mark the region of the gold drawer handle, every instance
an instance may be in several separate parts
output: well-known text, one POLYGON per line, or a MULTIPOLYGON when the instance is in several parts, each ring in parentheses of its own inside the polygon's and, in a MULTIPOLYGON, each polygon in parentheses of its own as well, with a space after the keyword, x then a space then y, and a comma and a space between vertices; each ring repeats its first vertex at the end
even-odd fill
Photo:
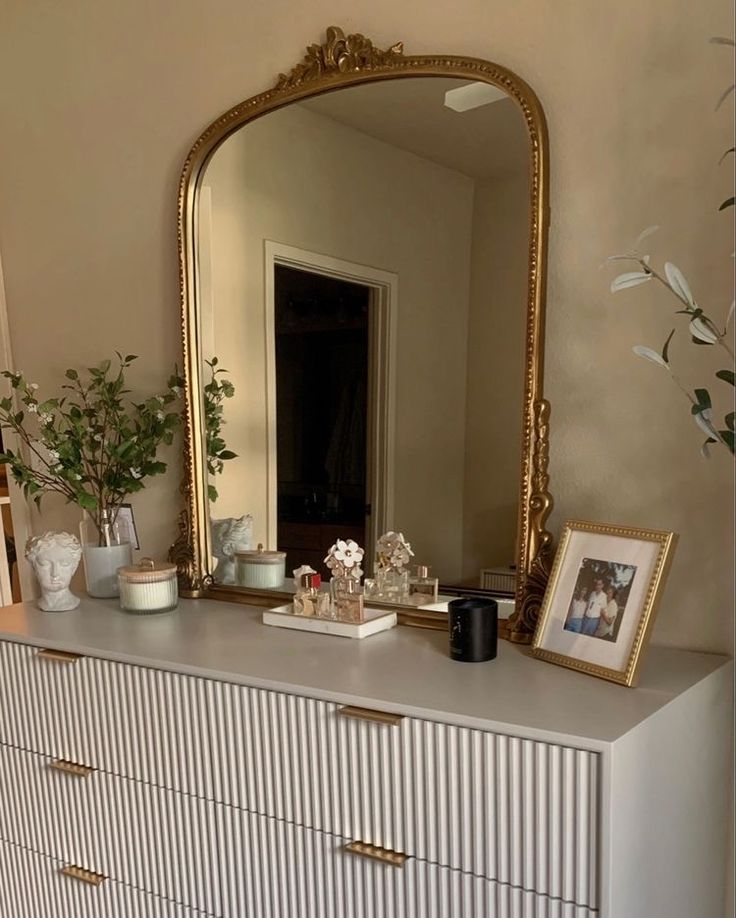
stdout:
POLYGON ((93 886, 99 886, 108 878, 105 876, 74 865, 69 865, 61 868, 60 873, 65 876, 72 878, 93 886))
POLYGON ((409 855, 357 841, 346 843, 343 849, 349 853, 358 855, 397 867, 403 867, 409 855))
POLYGON ((83 657, 83 655, 59 650, 45 648, 38 651, 37 656, 42 659, 55 661, 58 662, 71 663, 75 662, 83 657))
POLYGON ((95 768, 76 763, 63 759, 59 759, 49 763, 48 766, 51 769, 78 777, 87 777, 95 772, 95 768))
POLYGON ((387 725, 396 726, 404 719, 402 715, 351 706, 343 706, 338 709, 338 714, 348 717, 387 725))

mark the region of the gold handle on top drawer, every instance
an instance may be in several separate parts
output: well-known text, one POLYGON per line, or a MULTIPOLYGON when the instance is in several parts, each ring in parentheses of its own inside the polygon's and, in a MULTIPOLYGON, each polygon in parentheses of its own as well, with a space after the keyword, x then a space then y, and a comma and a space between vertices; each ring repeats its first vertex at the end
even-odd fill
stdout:
POLYGON ((95 768, 62 759, 58 759, 49 763, 48 766, 51 769, 78 777, 87 777, 95 772, 95 768))
POLYGON ((108 878, 101 874, 73 865, 69 865, 61 868, 60 873, 63 875, 90 885, 99 886, 108 878))
POLYGON ((386 725, 396 726, 403 720, 403 716, 391 713, 351 706, 343 706, 338 709, 338 713, 343 716, 350 717, 386 725))
POLYGON ((71 663, 75 662, 83 657, 83 655, 59 650, 43 648, 38 651, 37 656, 42 659, 55 661, 58 662, 71 663))
POLYGON ((358 855, 396 867, 403 867, 408 858, 408 855, 358 841, 354 841, 344 845, 344 850, 349 853, 358 855))

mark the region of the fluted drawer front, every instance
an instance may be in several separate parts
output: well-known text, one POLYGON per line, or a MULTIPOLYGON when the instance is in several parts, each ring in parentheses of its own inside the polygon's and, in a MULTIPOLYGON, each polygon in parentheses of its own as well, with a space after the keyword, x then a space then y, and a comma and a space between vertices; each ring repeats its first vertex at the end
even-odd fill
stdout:
POLYGON ((215 804, 97 772, 85 777, 47 770, 35 754, 0 748, 5 790, 0 797, 0 832, 7 861, 0 862, 0 888, 8 903, 24 900, 30 867, 18 868, 19 853, 34 850, 37 863, 56 861, 53 871, 41 872, 27 912, 8 911, 7 915, 85 916, 189 915, 185 906, 225 918, 359 918, 582 918, 595 914, 587 909, 410 857, 399 867, 346 852, 344 839, 221 804, 215 804), (72 863, 109 878, 95 888, 56 874, 60 866, 72 863), (74 903, 75 911, 44 911, 48 895, 57 903, 74 903), (126 912, 114 899, 123 889, 126 912), (135 889, 156 893, 151 903, 135 889))
POLYGON ((342 819, 343 833, 385 847, 410 853, 426 860, 593 908, 598 902, 598 755, 570 748, 409 718, 394 729, 356 722, 346 724, 340 750, 349 749, 352 767, 337 769, 330 798, 327 788, 323 799, 334 820, 342 819))
POLYGON ((85 776, 52 767, 53 759, 0 744, 0 839, 87 869, 120 882, 215 916, 221 913, 223 906, 219 881, 220 847, 223 843, 216 829, 216 803, 95 770, 85 776))
POLYGON ((411 858, 399 867, 346 853, 344 839, 223 806, 218 809, 221 837, 227 840, 224 850, 227 861, 223 869, 224 918, 375 918, 593 918, 596 912, 580 907, 411 858))
POLYGON ((403 718, 394 726, 340 716, 338 704, 91 658, 68 663, 39 659, 32 646, 0 643, 0 740, 51 755, 97 765, 105 770, 348 838, 355 838, 504 883, 593 907, 597 906, 598 754, 412 718, 403 718))
POLYGON ((203 913, 164 900, 108 879, 96 887, 60 874, 61 869, 67 865, 62 861, 44 856, 0 840, 0 914, 5 918, 197 918, 203 913))

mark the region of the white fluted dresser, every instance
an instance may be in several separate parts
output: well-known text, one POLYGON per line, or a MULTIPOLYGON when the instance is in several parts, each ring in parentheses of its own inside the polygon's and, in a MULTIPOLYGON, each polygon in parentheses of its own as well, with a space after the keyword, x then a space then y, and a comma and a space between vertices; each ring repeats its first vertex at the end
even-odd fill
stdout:
POLYGON ((184 600, 177 613, 150 617, 125 615, 112 603, 88 600, 73 612, 47 615, 28 603, 0 609, 0 915, 4 918, 178 918, 197 915, 236 918, 694 918, 722 918, 726 868, 732 667, 724 657, 652 647, 639 689, 627 689, 533 660, 516 647, 502 643, 498 660, 484 664, 457 664, 448 659, 446 634, 402 627, 360 642, 262 626, 258 608, 184 600))

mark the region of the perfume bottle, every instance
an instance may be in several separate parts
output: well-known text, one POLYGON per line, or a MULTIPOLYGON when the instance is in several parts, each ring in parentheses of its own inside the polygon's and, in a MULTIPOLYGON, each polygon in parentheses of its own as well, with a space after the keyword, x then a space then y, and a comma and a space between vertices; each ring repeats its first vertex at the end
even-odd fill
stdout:
POLYGON ((293 610, 296 615, 327 617, 329 610, 329 596, 319 590, 320 578, 318 574, 307 573, 302 575, 293 602, 293 610))
POLYGON ((416 574, 409 579, 409 600, 412 605, 423 605, 429 603, 436 602, 438 598, 438 578, 429 576, 429 569, 427 566, 419 565, 416 570, 416 574))
POLYGON ((347 578, 337 591, 335 596, 336 618, 340 621, 354 623, 362 623, 364 619, 364 606, 363 591, 359 583, 351 578, 347 578))

